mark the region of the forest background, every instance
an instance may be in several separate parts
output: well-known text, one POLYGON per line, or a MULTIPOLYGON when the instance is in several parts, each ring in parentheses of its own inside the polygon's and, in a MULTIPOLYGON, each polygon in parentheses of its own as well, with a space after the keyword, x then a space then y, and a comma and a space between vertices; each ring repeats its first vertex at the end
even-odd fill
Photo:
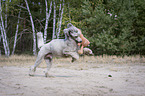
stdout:
POLYGON ((1 30, 0 37, 0 55, 4 55, 8 56, 16 54, 22 54, 37 55, 38 50, 37 46, 37 42, 36 33, 41 31, 44 35, 44 42, 48 42, 53 39, 60 38, 64 38, 63 30, 69 22, 75 26, 82 30, 82 32, 84 35, 91 43, 89 47, 93 51, 95 55, 101 55, 105 54, 112 55, 117 55, 121 56, 128 55, 134 55, 138 54, 141 55, 145 55, 145 4, 144 0, 0 0, 0 32, 1 30))

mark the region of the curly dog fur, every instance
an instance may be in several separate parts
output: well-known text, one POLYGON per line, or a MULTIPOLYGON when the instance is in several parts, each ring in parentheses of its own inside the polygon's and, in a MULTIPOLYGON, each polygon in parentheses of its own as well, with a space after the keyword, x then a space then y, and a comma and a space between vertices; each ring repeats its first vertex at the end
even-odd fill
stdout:
MULTIPOLYGON (((62 57, 71 56, 72 58, 72 62, 73 62, 78 59, 79 59, 79 54, 77 53, 78 49, 77 44, 82 42, 82 39, 80 38, 80 34, 77 30, 77 28, 73 27, 73 24, 72 26, 71 25, 72 29, 72 30, 68 32, 67 33, 67 39, 55 39, 46 44, 45 45, 43 41, 43 37, 42 33, 37 33, 38 43, 38 47, 40 48, 40 52, 39 50, 37 58, 34 65, 35 66, 31 66, 29 75, 32 76, 34 75, 34 71, 35 72, 37 67, 41 62, 44 57, 45 60, 47 65, 47 69, 45 73, 46 78, 48 75, 49 77, 48 72, 51 67, 52 63, 52 58, 55 57, 62 57)), ((66 30, 68 29, 64 29, 64 33, 66 30)))

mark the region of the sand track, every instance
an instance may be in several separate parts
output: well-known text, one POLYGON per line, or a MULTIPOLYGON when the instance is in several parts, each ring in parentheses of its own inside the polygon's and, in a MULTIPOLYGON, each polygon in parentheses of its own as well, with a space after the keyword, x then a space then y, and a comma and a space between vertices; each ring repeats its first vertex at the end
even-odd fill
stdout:
POLYGON ((49 78, 44 77, 44 68, 38 68, 34 77, 29 76, 28 74, 29 70, 29 66, 1 66, 0 69, 0 96, 145 96, 145 64, 143 63, 138 63, 134 64, 97 64, 97 67, 93 68, 89 68, 85 70, 78 70, 69 68, 61 67, 52 67, 49 73, 55 77, 47 77, 49 78))

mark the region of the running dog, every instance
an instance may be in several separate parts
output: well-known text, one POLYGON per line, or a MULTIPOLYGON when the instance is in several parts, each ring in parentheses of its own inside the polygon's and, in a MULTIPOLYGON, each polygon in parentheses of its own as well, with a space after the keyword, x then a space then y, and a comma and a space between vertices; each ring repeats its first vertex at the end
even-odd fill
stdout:
POLYGON ((34 65, 35 66, 31 66, 29 74, 30 76, 34 76, 34 74, 36 70, 36 69, 41 62, 43 58, 44 58, 47 65, 47 70, 45 72, 45 76, 47 77, 49 76, 48 72, 51 67, 52 63, 53 56, 54 57, 66 57, 71 56, 72 58, 72 62, 73 62, 78 59, 79 59, 79 55, 77 51, 78 51, 78 46, 77 44, 82 42, 82 38, 81 40, 80 35, 81 34, 76 27, 75 27, 71 24, 69 24, 67 29, 66 29, 64 29, 64 32, 66 32, 66 30, 68 30, 69 27, 71 27, 71 31, 67 32, 67 38, 65 39, 55 39, 46 44, 44 44, 43 38, 43 34, 41 32, 37 33, 38 45, 39 49, 40 47, 40 52, 39 50, 37 58, 34 65))

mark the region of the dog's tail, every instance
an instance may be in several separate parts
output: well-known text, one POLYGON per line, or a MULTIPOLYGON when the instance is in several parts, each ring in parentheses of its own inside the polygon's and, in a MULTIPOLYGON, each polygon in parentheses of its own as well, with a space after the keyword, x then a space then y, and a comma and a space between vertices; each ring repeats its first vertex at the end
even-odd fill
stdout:
POLYGON ((38 32, 37 35, 37 44, 39 49, 44 45, 43 34, 40 32, 38 32))

